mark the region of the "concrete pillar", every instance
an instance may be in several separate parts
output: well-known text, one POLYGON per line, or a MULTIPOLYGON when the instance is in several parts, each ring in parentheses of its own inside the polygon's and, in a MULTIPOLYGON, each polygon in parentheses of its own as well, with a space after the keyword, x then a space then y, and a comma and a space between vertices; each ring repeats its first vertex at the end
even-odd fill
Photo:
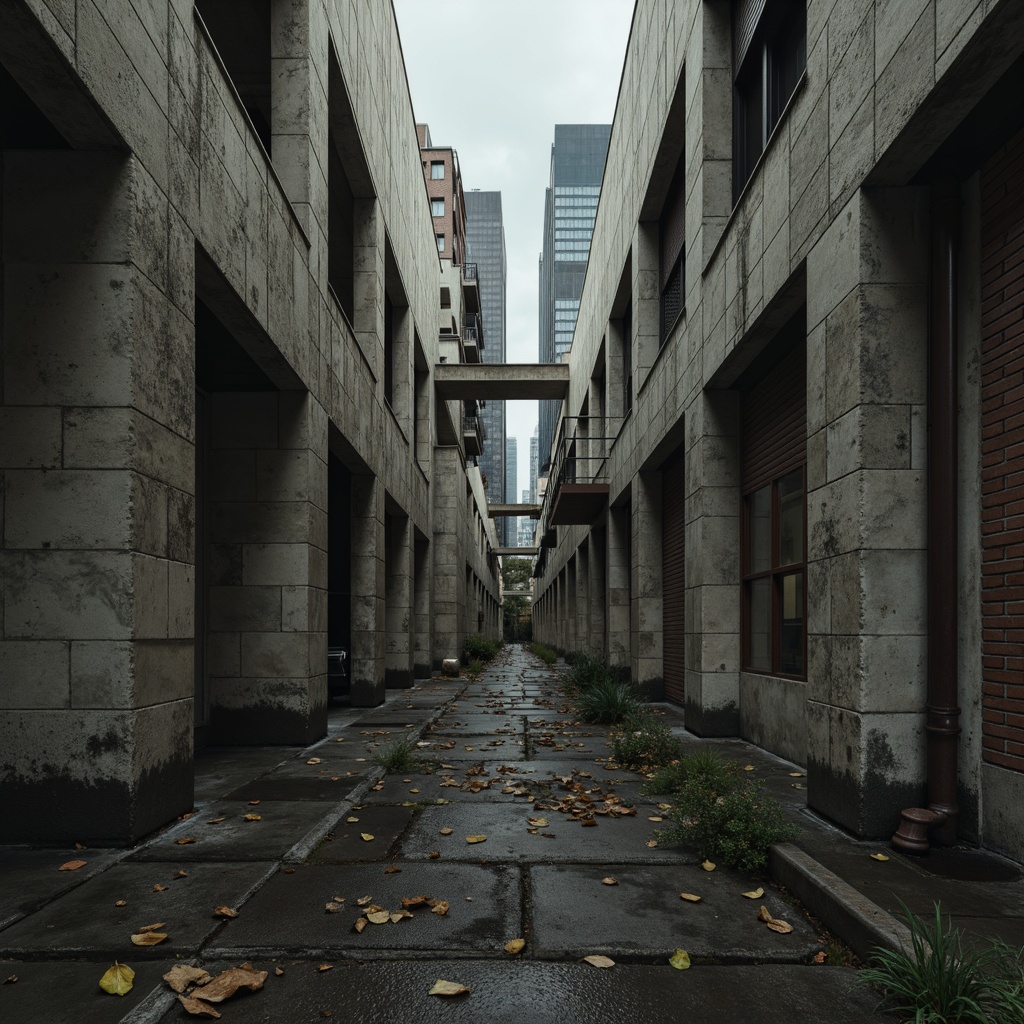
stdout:
POLYGON ((354 203, 354 224, 353 327, 357 341, 377 381, 378 399, 383 402, 384 379, 385 291, 385 255, 386 237, 384 221, 377 200, 372 198, 357 198, 354 203))
POLYGON ((564 583, 564 591, 566 595, 566 613, 563 619, 563 646, 568 650, 575 651, 579 649, 578 619, 577 613, 578 603, 578 588, 577 557, 574 553, 566 565, 564 583))
POLYGON ((607 531, 604 526, 592 529, 587 549, 588 571, 588 589, 587 598, 589 610, 589 633, 587 646, 590 651, 602 657, 607 657, 606 616, 607 593, 606 588, 607 531))
POLYGON ((415 679, 429 679, 432 673, 431 654, 432 589, 432 562, 429 542, 424 538, 416 537, 414 544, 413 614, 414 629, 413 634, 413 674, 415 679))
POLYGON ((351 702, 353 707, 371 707, 381 703, 385 695, 385 573, 384 487, 378 479, 368 474, 353 474, 351 531, 352 559, 351 604, 352 611, 351 702))
POLYGON ((663 661, 662 536, 662 492, 660 471, 638 473, 634 480, 632 505, 632 528, 631 590, 633 631, 631 647, 631 670, 633 682, 648 699, 662 700, 664 696, 663 661))
POLYGON ((634 298, 632 324, 633 365, 634 390, 641 388, 660 350, 660 235, 657 222, 639 222, 635 232, 632 268, 633 272, 632 294, 634 298))
POLYGON ((808 600, 808 794, 810 805, 862 836, 891 835, 902 807, 919 805, 923 795, 923 737, 926 678, 926 514, 924 473, 926 453, 927 204, 922 191, 908 188, 857 192, 808 255, 808 600))
POLYGON ((434 455, 433 499, 434 503, 434 537, 431 545, 434 583, 434 596, 432 653, 433 667, 439 670, 444 659, 461 656, 462 638, 460 619, 460 594, 465 586, 462 580, 464 562, 460 550, 460 532, 458 528, 464 501, 461 464, 458 448, 454 447, 436 447, 434 455))
POLYGON ((194 385, 192 377, 193 305, 168 298, 171 280, 191 292, 194 276, 189 238, 186 258, 168 258, 167 238, 173 216, 165 195, 137 162, 121 153, 6 151, 0 164, 0 224, 2 284, 0 447, 0 746, 0 817, 6 842, 63 841, 72 835, 88 843, 130 843, 192 806, 193 674, 194 385))
POLYGON ((409 517, 398 514, 387 515, 388 529, 386 571, 386 658, 385 681, 388 688, 409 688, 413 681, 413 529, 409 517))
POLYGON ((630 598, 630 509, 627 505, 609 508, 607 540, 607 605, 606 616, 608 636, 607 656, 609 664, 628 672, 630 668, 630 653, 631 649, 630 632, 631 603, 630 598))
POLYGON ((578 548, 575 560, 576 568, 576 610, 575 633, 575 649, 583 651, 591 651, 590 640, 590 590, 589 561, 589 544, 585 542, 578 548))
POLYGON ((689 730, 705 736, 736 735, 740 730, 740 641, 739 630, 740 516, 740 397, 737 392, 708 390, 692 404, 686 426, 686 631, 685 721, 689 730))

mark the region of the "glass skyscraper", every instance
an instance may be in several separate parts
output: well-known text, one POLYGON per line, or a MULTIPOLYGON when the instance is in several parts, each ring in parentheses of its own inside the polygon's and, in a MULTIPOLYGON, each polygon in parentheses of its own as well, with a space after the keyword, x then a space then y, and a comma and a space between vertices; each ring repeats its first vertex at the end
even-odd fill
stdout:
MULTIPOLYGON (((557 362, 569 351, 577 319, 611 129, 611 125, 556 125, 551 155, 550 183, 545 194, 544 237, 539 269, 539 362, 557 362)), ((545 473, 548 467, 560 403, 556 401, 540 401, 538 455, 541 474, 545 473)))

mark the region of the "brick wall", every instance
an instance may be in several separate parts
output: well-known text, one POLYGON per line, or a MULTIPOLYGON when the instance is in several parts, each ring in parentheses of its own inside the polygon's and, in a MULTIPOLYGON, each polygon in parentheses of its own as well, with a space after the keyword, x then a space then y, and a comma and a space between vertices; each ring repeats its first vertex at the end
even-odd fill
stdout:
POLYGON ((1022 130, 982 168, 982 263, 981 267, 982 353, 983 714, 984 758, 987 762, 1024 772, 1024 134, 1022 130))

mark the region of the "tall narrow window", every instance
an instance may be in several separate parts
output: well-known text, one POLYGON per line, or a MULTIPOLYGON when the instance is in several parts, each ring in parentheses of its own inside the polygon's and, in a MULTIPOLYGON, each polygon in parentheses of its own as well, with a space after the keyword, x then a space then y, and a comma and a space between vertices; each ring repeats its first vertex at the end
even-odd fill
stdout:
POLYGON ((659 221, 660 318, 660 344, 664 344, 683 311, 684 294, 685 216, 685 160, 681 153, 659 221))
POLYGON ((389 406, 394 407, 395 361, 395 307, 390 295, 385 290, 384 313, 384 397, 389 406))
POLYGON ((805 351, 802 342, 766 373, 755 364, 750 374, 756 382, 744 396, 742 565, 743 587, 742 621, 744 669, 765 674, 806 677, 806 402, 805 351))
POLYGON ((444 198, 431 198, 431 213, 433 217, 443 217, 445 212, 444 205, 444 198))
POLYGON ((741 194, 805 69, 806 63, 806 12, 804 0, 733 0, 734 82, 734 202, 741 194))
POLYGON ((445 242, 445 234, 436 234, 436 240, 437 248, 438 252, 444 252, 446 247, 445 242))
POLYGON ((633 386, 632 359, 632 303, 630 300, 623 311, 621 322, 622 338, 622 371, 623 393, 623 415, 627 413, 632 409, 633 386))

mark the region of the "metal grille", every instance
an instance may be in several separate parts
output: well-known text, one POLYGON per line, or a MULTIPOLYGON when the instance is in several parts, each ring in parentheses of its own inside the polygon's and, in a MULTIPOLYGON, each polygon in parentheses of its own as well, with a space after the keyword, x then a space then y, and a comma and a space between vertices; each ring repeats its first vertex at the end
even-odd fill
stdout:
POLYGON ((663 672, 666 699, 679 704, 684 704, 685 688, 685 464, 681 449, 662 467, 663 591, 663 672))
POLYGON ((733 8, 733 34, 734 76, 738 75, 745 57, 753 40, 766 6, 766 0, 735 0, 733 8))

